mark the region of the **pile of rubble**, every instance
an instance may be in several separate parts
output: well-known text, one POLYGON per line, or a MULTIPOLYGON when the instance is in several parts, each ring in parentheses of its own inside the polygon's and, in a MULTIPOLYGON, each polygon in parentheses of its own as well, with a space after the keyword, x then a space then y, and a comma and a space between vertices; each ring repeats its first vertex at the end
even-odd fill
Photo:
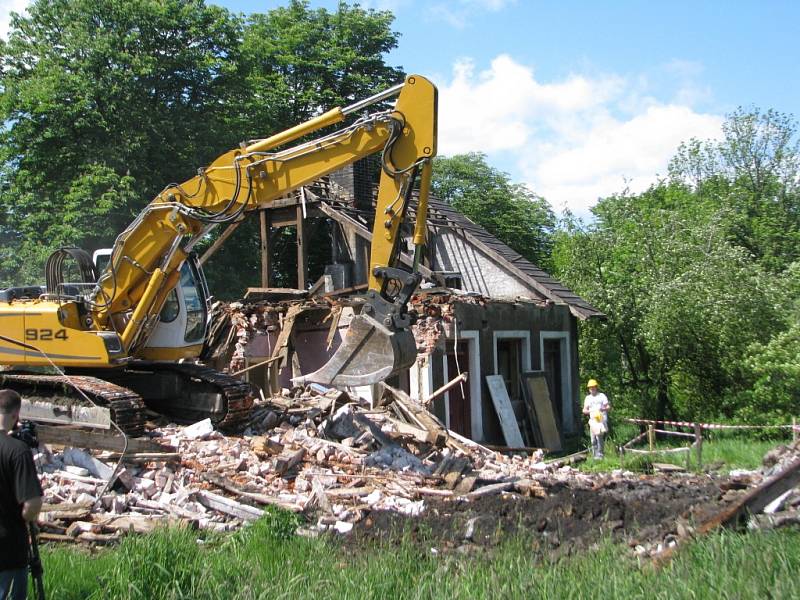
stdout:
POLYGON ((207 420, 185 427, 168 424, 150 430, 150 435, 163 451, 126 454, 122 460, 115 453, 66 448, 54 452, 44 446, 35 458, 41 470, 46 503, 41 518, 44 539, 108 543, 127 531, 146 532, 165 522, 186 521, 202 529, 231 530, 258 518, 266 505, 314 516, 309 532, 329 530, 347 532, 371 510, 389 510, 408 515, 419 515, 430 498, 460 497, 468 500, 509 490, 532 496, 543 494, 535 479, 550 467, 541 462, 541 453, 531 458, 505 457, 445 429, 434 416, 402 392, 386 386, 386 404, 374 409, 340 391, 313 386, 264 401, 254 410, 246 428, 237 435, 222 435, 207 420))
MULTIPOLYGON (((731 478, 680 473, 646 476, 618 470, 610 474, 581 473, 569 465, 584 454, 544 463, 542 454, 505 456, 446 429, 426 408, 400 391, 385 385, 380 405, 373 407, 341 391, 313 385, 261 401, 243 431, 225 436, 205 421, 184 427, 165 423, 148 432, 157 450, 121 454, 73 448, 42 448, 35 458, 41 470, 46 503, 41 518, 43 539, 101 544, 112 542, 128 531, 147 532, 164 523, 188 523, 197 528, 227 531, 259 518, 266 505, 304 514, 308 525, 299 532, 311 536, 327 530, 367 537, 394 519, 440 521, 445 536, 459 542, 465 534, 473 544, 481 522, 491 531, 522 523, 556 545, 565 537, 592 540, 604 533, 622 537, 642 556, 656 555, 695 533, 694 526, 708 517, 694 510, 705 506, 713 516, 798 460, 800 445, 776 449, 769 457, 769 466, 757 472, 735 472, 731 478)), ((800 497, 793 484, 752 523, 761 526, 799 521, 800 497)))

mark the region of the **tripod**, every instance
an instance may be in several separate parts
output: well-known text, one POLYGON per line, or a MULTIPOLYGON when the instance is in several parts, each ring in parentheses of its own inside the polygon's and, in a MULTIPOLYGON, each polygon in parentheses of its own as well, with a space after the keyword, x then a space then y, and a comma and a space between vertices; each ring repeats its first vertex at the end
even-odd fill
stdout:
POLYGON ((35 591, 35 596, 37 600, 45 600, 45 595, 43 581, 43 569, 39 553, 38 542, 38 529, 35 523, 29 523, 30 543, 29 568, 35 591))

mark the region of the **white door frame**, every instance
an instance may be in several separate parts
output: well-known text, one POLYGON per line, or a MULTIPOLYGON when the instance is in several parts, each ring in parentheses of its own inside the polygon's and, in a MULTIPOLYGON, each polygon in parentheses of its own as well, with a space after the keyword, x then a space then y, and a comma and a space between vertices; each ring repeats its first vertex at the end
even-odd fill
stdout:
POLYGON ((574 402, 572 384, 570 341, 570 336, 569 332, 563 331, 540 331, 540 370, 544 372, 545 367, 544 362, 544 339, 558 339, 563 341, 560 345, 561 377, 562 397, 560 401, 562 405, 562 426, 564 431, 570 432, 574 432, 574 402))
MULTIPOLYGON (((469 365, 459 365, 462 369, 466 366, 469 373, 468 382, 469 386, 470 400, 471 440, 480 441, 484 439, 483 435, 481 385, 480 354, 480 332, 476 330, 458 331, 458 338, 448 338, 447 342, 453 343, 464 340, 468 342, 469 365)), ((446 350, 442 356, 443 379, 446 384, 450 379, 448 368, 446 350)), ((445 395, 445 422, 448 429, 450 428, 450 421, 449 390, 445 395)))
POLYGON ((499 374, 498 369, 498 356, 497 343, 499 339, 504 339, 508 338, 525 340, 522 346, 522 357, 521 366, 523 372, 532 370, 531 363, 531 353, 530 351, 531 345, 530 341, 531 337, 531 332, 527 330, 507 330, 503 331, 493 331, 493 347, 494 369, 494 374, 499 374))

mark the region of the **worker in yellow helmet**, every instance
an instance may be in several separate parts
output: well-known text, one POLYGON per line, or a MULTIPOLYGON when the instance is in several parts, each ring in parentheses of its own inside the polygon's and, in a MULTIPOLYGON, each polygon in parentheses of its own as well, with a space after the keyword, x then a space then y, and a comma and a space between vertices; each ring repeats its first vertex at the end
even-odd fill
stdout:
POLYGON ((599 459, 604 458, 604 438, 608 430, 607 417, 610 408, 610 404, 606 395, 599 391, 599 385, 596 379, 590 379, 587 383, 588 394, 585 398, 583 406, 583 414, 588 416, 592 447, 594 458, 599 459))

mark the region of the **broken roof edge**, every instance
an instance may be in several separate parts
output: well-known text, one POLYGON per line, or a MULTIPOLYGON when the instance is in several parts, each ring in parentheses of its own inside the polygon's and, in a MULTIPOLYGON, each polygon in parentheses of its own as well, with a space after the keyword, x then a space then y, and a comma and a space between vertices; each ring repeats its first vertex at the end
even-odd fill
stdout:
MULTIPOLYGON (((510 275, 516 278, 532 290, 555 304, 568 306, 571 314, 581 320, 599 319, 606 320, 607 316, 546 272, 534 264, 459 211, 442 200, 432 197, 429 199, 428 228, 435 229, 448 228, 501 265, 510 275), (445 225, 435 223, 431 217, 434 211, 439 213, 445 220, 445 225)), ((333 203, 346 203, 341 198, 310 193, 312 199, 319 202, 323 213, 344 225, 354 227, 359 235, 371 243, 372 232, 345 212, 342 208, 333 203)), ((436 272, 419 264, 421 274, 427 279, 439 284, 443 282, 436 272)), ((400 259, 407 267, 414 263, 412 258, 401 253, 400 259)), ((415 191, 409 209, 416 213, 416 203, 418 196, 415 191)), ((328 193, 338 194, 337 186, 330 183, 327 188, 328 193)))
POLYGON ((596 319, 605 320, 607 316, 561 283, 463 214, 442 200, 429 198, 429 210, 438 211, 447 221, 448 225, 429 224, 432 229, 448 228, 502 265, 507 271, 531 288, 556 304, 566 305, 575 317, 582 320, 596 319))

